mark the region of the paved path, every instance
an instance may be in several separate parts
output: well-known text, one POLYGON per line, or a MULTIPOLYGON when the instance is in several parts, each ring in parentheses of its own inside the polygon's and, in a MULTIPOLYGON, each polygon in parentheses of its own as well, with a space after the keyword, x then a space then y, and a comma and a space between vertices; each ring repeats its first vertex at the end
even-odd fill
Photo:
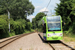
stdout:
POLYGON ((43 43, 43 42, 39 36, 38 33, 35 33, 28 35, 21 38, 17 40, 6 46, 2 49, 0 50, 52 50, 52 48, 50 48, 50 47, 47 43, 43 43))

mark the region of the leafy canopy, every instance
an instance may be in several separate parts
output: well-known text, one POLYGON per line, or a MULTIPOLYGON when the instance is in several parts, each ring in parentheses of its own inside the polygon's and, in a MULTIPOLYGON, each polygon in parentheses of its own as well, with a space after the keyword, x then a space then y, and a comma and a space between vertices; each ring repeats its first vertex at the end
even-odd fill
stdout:
POLYGON ((12 16, 17 18, 25 18, 27 16, 24 17, 24 15, 28 14, 29 15, 33 13, 34 11, 34 7, 31 2, 28 1, 30 0, 0 0, 0 14, 8 13, 8 10, 12 16), (31 10, 30 11, 30 9, 31 9, 31 10), (27 11, 27 12, 26 13, 26 11, 27 11))
POLYGON ((45 17, 45 14, 41 12, 39 13, 35 16, 36 17, 32 19, 32 23, 34 28, 38 28, 38 24, 39 22, 43 17, 44 15, 45 17))

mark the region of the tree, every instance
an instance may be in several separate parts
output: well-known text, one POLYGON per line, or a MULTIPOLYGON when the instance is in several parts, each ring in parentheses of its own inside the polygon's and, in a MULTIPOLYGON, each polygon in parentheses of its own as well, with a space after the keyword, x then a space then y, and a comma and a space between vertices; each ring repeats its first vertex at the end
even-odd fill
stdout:
POLYGON ((16 18, 15 16, 17 16, 17 18, 23 18, 24 19, 24 18, 27 19, 26 16, 32 14, 34 12, 34 7, 31 2, 29 2, 29 0, 20 0, 17 2, 17 4, 14 9, 11 11, 11 13, 15 19, 16 18), (14 12, 16 12, 14 13, 14 12), (15 14, 15 13, 17 13, 15 14), (14 11, 13 11, 14 10, 14 11))
POLYGON ((45 14, 41 12, 39 13, 35 16, 36 17, 32 19, 32 23, 34 28, 38 28, 39 26, 38 25, 39 21, 43 18, 44 15, 45 17, 45 14))
POLYGON ((36 21, 34 17, 32 20, 33 29, 37 28, 36 27, 36 21))
POLYGON ((21 34, 27 30, 30 30, 30 32, 32 27, 32 23, 29 23, 31 22, 27 19, 27 15, 29 15, 33 13, 34 11, 34 7, 31 2, 28 1, 30 0, 0 0, 0 16, 1 14, 0 19, 0 30, 1 34, 0 32, 0 38, 2 38, 12 36, 16 34, 21 34), (9 34, 8 29, 8 25, 10 19, 10 30, 11 30, 9 34), (11 17, 8 21, 8 16, 7 15, 9 11, 11 17), (6 16, 5 17, 5 15, 6 15, 6 16))
MULTIPOLYGON (((67 30, 75 28, 74 26, 75 24, 74 25, 75 21, 75 8, 74 4, 75 6, 75 1, 73 0, 60 0, 60 4, 57 4, 58 8, 57 6, 55 10, 56 11, 56 15, 61 15, 61 16, 63 20, 63 22, 66 22, 66 24, 67 25, 63 26, 64 30, 67 30)), ((73 32, 73 31, 72 30, 72 32, 73 32)))
POLYGON ((7 17, 8 19, 7 15, 0 15, 0 38, 3 38, 8 36, 9 35, 5 33, 8 33, 8 21, 7 17))
MULTIPOLYGON (((55 9, 57 15, 61 15, 62 18, 65 23, 66 21, 66 25, 69 26, 70 26, 73 20, 72 19, 71 15, 72 9, 72 5, 71 7, 72 3, 71 1, 73 0, 60 0, 60 4, 57 4, 58 7, 55 9)), ((65 28, 68 29, 68 28, 69 27, 65 28)))
POLYGON ((35 16, 36 21, 39 21, 44 15, 45 17, 45 14, 41 12, 39 13, 35 16))
POLYGON ((34 7, 31 2, 28 1, 30 0, 0 0, 0 14, 2 14, 10 12, 14 19, 17 18, 26 18, 26 16, 23 16, 27 14, 29 15, 33 13, 34 11, 34 7), (31 11, 29 10, 32 9, 31 11), (28 12, 25 12, 26 11, 28 12), (31 12, 31 13, 30 14, 30 12, 31 12))

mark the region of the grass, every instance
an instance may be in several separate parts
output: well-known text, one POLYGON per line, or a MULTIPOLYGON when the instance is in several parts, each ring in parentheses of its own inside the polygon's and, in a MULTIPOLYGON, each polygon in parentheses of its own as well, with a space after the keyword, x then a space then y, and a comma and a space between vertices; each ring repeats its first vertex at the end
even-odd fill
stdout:
POLYGON ((63 40, 66 42, 75 42, 75 35, 71 33, 67 33, 67 31, 65 32, 64 30, 64 35, 63 40))
MULTIPOLYGON (((67 43, 70 42, 74 42, 73 45, 75 44, 75 35, 71 34, 73 35, 68 34, 70 35, 66 34, 68 35, 64 34, 63 40, 65 40, 63 41, 67 43)), ((75 49, 75 46, 74 47, 75 49)))
MULTIPOLYGON (((5 39, 7 37, 15 36, 16 35, 15 32, 11 32, 13 33, 9 33, 5 35, 5 39)), ((28 30, 24 30, 26 31, 22 34, 33 32, 36 30, 31 29, 31 31, 28 30)), ((18 35, 20 35, 19 33, 18 35)))
POLYGON ((26 30, 25 31, 24 33, 28 33, 36 31, 32 29, 30 30, 32 31, 26 30))
POLYGON ((66 36, 64 36, 63 39, 65 42, 75 42, 75 38, 70 37, 66 36))
POLYGON ((10 38, 11 36, 15 36, 15 32, 11 33, 9 33, 10 38))

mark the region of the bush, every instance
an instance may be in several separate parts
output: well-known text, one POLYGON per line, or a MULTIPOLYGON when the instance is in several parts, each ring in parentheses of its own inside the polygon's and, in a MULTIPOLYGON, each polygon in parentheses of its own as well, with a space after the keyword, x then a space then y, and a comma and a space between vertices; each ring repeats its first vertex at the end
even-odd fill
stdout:
POLYGON ((9 31, 8 28, 8 22, 9 24, 8 16, 6 15, 1 15, 0 18, 0 39, 3 38, 4 38, 16 35, 21 34, 23 34, 25 31, 27 33, 32 31, 32 23, 30 22, 26 22, 26 20, 24 19, 18 19, 14 21, 12 17, 10 20, 10 33, 7 31, 9 31))
POLYGON ((14 28, 15 34, 22 34, 24 32, 26 24, 25 25, 26 21, 24 19, 20 19, 15 21, 14 22, 13 26, 14 24, 14 28))
POLYGON ((8 21, 7 17, 8 19, 7 15, 1 15, 0 18, 0 38, 4 38, 9 36, 8 31, 8 21))

